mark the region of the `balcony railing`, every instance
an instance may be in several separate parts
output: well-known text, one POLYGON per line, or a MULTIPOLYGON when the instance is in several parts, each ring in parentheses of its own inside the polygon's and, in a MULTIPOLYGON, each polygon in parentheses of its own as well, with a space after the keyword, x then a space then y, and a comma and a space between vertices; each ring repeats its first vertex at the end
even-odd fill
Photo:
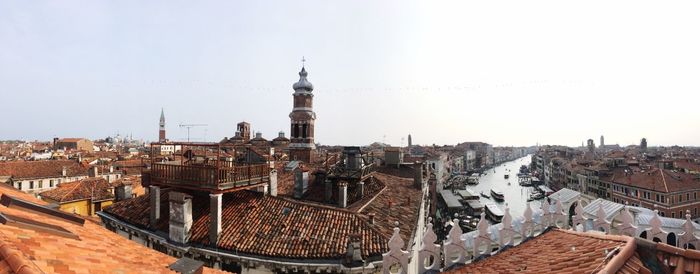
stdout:
POLYGON ((150 182, 157 184, 164 184, 174 186, 182 186, 213 190, 225 190, 253 185, 268 182, 270 169, 269 164, 258 164, 231 166, 201 165, 188 165, 164 163, 153 163, 150 172, 150 182))

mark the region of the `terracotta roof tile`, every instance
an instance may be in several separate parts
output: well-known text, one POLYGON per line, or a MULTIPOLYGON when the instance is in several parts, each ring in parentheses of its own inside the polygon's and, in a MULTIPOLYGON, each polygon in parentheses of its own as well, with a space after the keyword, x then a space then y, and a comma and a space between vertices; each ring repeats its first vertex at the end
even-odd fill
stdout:
MULTIPOLYGON (((362 251, 364 257, 379 257, 384 252, 388 251, 388 239, 356 214, 348 211, 316 206, 280 198, 262 195, 248 190, 224 194, 222 208, 222 228, 218 248, 239 253, 280 258, 303 259, 339 259, 345 256, 350 234, 360 234, 362 238, 362 251)), ((122 220, 146 229, 149 221, 149 203, 147 195, 116 203, 106 208, 105 212, 122 220)), ((192 214, 193 222, 191 229, 191 242, 208 246, 209 202, 193 202, 192 214)), ((158 230, 167 231, 169 219, 168 191, 161 191, 161 218, 158 225, 158 230)), ((192 199, 209 199, 196 196, 192 199)))
MULTIPOLYGON (((585 233, 556 229, 552 229, 523 243, 471 264, 466 265, 447 271, 449 273, 586 273, 596 273, 604 269, 611 260, 615 260, 615 256, 620 256, 624 253, 634 254, 635 245, 633 238, 625 236, 617 236, 605 235, 594 232, 585 233), (621 251, 606 260, 607 252, 613 252, 617 247, 621 251)), ((626 261, 628 258, 620 258, 626 261)))
MULTIPOLYGON (((167 268, 170 264, 174 263, 177 259, 138 244, 116 234, 93 222, 85 222, 83 226, 57 218, 50 218, 16 207, 5 207, 0 204, 0 213, 39 221, 46 224, 60 227, 76 235, 79 239, 69 238, 37 230, 10 225, 0 225, 0 252, 9 250, 14 255, 8 256, 0 253, 0 274, 8 267, 12 268, 20 263, 44 273, 112 273, 116 272, 127 273, 173 273, 167 268)), ((8 195, 13 197, 24 198, 22 193, 15 189, 0 187, 0 195, 8 195)), ((220 271, 206 268, 205 273, 220 271)), ((32 202, 39 201, 33 198, 32 202)))
POLYGON ((114 195, 108 190, 113 186, 102 178, 87 178, 82 180, 78 181, 59 184, 55 189, 46 191, 39 194, 42 198, 47 198, 60 203, 90 199, 94 201, 100 201, 114 199, 114 195))
POLYGON ((87 176, 88 172, 88 168, 72 160, 48 160, 46 161, 24 161, 0 162, 0 175, 12 176, 15 178, 26 179, 35 178, 62 177, 63 166, 67 168, 67 176, 71 177, 76 176, 87 176))

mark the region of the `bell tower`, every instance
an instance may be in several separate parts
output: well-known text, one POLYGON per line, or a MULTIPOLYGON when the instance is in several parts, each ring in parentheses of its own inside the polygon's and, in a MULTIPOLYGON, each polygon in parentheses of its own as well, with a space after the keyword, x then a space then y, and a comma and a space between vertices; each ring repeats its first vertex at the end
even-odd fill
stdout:
MULTIPOLYGON (((291 121, 291 135, 289 147, 289 152, 290 160, 296 160, 308 163, 312 161, 315 148, 314 137, 314 126, 316 115, 313 109, 313 85, 307 79, 308 74, 304 65, 299 73, 300 78, 299 81, 293 84, 294 93, 293 94, 293 109, 289 116, 291 121)), ((301 62, 306 62, 303 58, 301 62)))
POLYGON ((159 142, 162 143, 168 141, 166 140, 165 121, 164 112, 162 108, 161 110, 159 126, 159 142))

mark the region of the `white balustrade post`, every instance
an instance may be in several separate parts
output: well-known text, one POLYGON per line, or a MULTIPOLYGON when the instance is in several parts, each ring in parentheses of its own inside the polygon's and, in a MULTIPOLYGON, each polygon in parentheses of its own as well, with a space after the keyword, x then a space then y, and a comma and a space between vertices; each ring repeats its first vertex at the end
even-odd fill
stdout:
POLYGON ((466 241, 461 238, 462 234, 462 231, 459 225, 459 221, 456 217, 453 221, 453 225, 449 233, 448 238, 444 245, 445 268, 449 268, 451 266, 457 263, 464 264, 467 260, 468 253, 466 247, 466 241))
POLYGON ((575 208, 575 214, 572 219, 572 228, 573 230, 577 230, 578 225, 582 225, 582 231, 587 231, 586 225, 585 224, 587 220, 588 219, 584 216, 584 212, 582 202, 579 197, 579 199, 575 208))
POLYGON ((489 234, 491 234, 488 230, 490 225, 486 219, 485 221, 485 213, 482 212, 481 215, 480 220, 477 225, 477 235, 474 236, 473 243, 473 256, 478 257, 482 255, 491 253, 491 245, 492 241, 489 234), (482 246, 485 246, 485 251, 481 252, 480 250, 482 246))
POLYGON ((502 248, 508 245, 513 245, 515 231, 512 225, 512 217, 509 211, 509 207, 506 207, 504 216, 501 223, 503 227, 499 231, 499 243, 502 248))
POLYGON ((694 234, 695 228, 694 224, 690 218, 690 212, 691 211, 687 210, 685 216, 685 221, 682 227, 684 232, 679 236, 679 248, 687 248, 687 245, 691 244, 697 249, 700 244, 700 238, 694 234))
POLYGON ((655 209, 653 215, 652 219, 650 221, 650 228, 645 230, 647 232, 646 235, 646 239, 653 240, 655 237, 660 239, 663 243, 667 239, 668 233, 662 229, 662 223, 658 215, 658 210, 655 209))
POLYGON ((397 221, 393 234, 388 243, 389 247, 389 252, 383 254, 382 267, 382 274, 389 274, 392 272, 390 270, 393 265, 398 263, 401 269, 400 269, 399 273, 405 274, 409 272, 407 270, 408 264, 408 260, 409 252, 403 250, 404 244, 405 244, 401 237, 399 233, 398 223, 397 221))
POLYGON ((534 228, 535 224, 533 220, 533 212, 530 203, 526 203, 526 208, 523 215, 524 219, 522 224, 520 233, 523 240, 526 238, 533 236, 535 227, 534 228))
POLYGON ((619 234, 634 237, 636 237, 637 230, 637 226, 634 225, 634 217, 629 211, 628 203, 626 203, 624 209, 620 214, 620 218, 622 222, 621 224, 617 226, 617 230, 619 234))
POLYGON ((611 222, 607 221, 606 218, 606 214, 603 208, 603 206, 602 202, 601 202, 597 211, 596 215, 596 219, 594 220, 594 224, 593 229, 596 230, 603 228, 605 233, 609 233, 610 232, 611 222))
POLYGON ((429 217, 425 232, 423 236, 423 240, 419 252, 418 273, 422 274, 430 270, 439 271, 441 263, 440 248, 439 244, 435 244, 435 241, 437 241, 437 236, 433 230, 432 218, 429 217), (426 266, 426 261, 431 265, 426 266))

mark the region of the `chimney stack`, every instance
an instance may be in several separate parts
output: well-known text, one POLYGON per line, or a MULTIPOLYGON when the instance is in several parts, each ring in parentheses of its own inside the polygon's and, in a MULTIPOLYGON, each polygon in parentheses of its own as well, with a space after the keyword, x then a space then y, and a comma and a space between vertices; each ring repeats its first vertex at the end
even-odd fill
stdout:
POLYGON ((347 206, 347 193, 348 183, 345 181, 339 181, 338 184, 339 193, 338 196, 338 203, 339 207, 344 208, 348 207, 347 206))
POLYGON ((67 167, 63 166, 62 169, 62 175, 63 177, 67 176, 67 167))
POLYGON ((270 172, 269 177, 269 195, 276 197, 277 195, 277 171, 276 169, 272 169, 270 172))
POLYGON ((149 222, 150 228, 155 229, 158 221, 160 218, 160 187, 156 186, 149 186, 148 193, 149 196, 150 214, 149 222))
POLYGON ((169 194, 170 218, 169 219, 169 237, 172 241, 183 244, 188 242, 190 237, 190 229, 192 225, 192 196, 181 192, 171 191, 169 194))
POLYGON ((413 166, 414 172, 414 187, 418 188, 418 189, 422 188, 423 182, 423 166, 421 161, 416 161, 413 166))
POLYGON ((219 237, 220 232, 221 234, 222 227, 221 229, 222 213, 222 198, 223 194, 219 193, 220 194, 210 194, 210 214, 209 239, 211 247, 216 247, 218 243, 219 237))

